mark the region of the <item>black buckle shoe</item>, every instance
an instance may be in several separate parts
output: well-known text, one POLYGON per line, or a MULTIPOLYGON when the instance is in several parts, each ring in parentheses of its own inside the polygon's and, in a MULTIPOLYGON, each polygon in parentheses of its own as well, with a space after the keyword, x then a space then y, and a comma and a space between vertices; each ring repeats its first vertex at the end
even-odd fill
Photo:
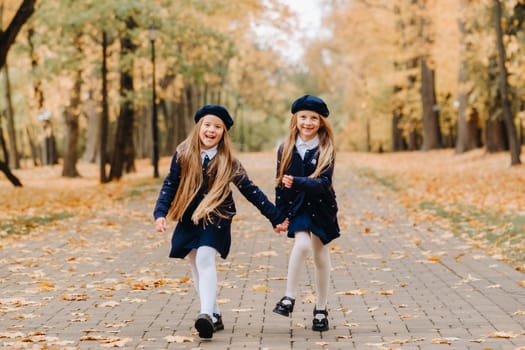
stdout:
POLYGON ((322 332, 322 331, 326 331, 329 329, 328 314, 327 310, 317 310, 315 306, 314 309, 313 314, 314 316, 312 330, 322 332), (325 317, 321 319, 314 317, 318 314, 323 314, 325 317))
POLYGON ((214 325, 212 320, 210 316, 206 314, 200 314, 195 322, 195 327, 199 333, 199 337, 203 338, 208 339, 212 338, 214 330, 214 325))
POLYGON ((293 312, 295 301, 295 299, 285 296, 276 304, 276 305, 272 312, 274 312, 283 316, 288 316, 293 312), (284 300, 288 300, 292 303, 283 303, 284 300))
POLYGON ((214 332, 222 330, 224 330, 224 325, 222 321, 222 316, 219 314, 215 314, 214 312, 213 316, 218 320, 215 322, 213 322, 213 328, 214 332))

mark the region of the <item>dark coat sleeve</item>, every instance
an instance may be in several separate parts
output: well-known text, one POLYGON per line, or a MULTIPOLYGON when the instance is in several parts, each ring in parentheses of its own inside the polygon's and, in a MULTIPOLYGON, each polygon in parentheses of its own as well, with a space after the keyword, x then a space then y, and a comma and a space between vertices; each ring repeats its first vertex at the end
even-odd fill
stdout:
POLYGON ((249 178, 243 166, 239 161, 237 165, 238 169, 234 177, 233 182, 244 197, 256 207, 258 208, 261 213, 271 222, 273 227, 274 227, 281 223, 285 220, 285 216, 281 212, 268 198, 249 178))
POLYGON ((180 182, 180 173, 181 171, 180 166, 177 161, 177 153, 175 153, 172 158, 169 172, 163 182, 155 207, 153 214, 155 219, 162 217, 166 217, 176 193, 180 182))

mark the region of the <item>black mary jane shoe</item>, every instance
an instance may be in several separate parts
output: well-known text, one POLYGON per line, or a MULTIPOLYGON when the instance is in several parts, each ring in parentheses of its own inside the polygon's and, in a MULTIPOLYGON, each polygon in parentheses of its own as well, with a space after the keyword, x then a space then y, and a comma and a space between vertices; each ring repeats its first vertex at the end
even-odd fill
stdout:
POLYGON ((295 299, 285 296, 276 304, 276 305, 272 312, 274 312, 283 316, 288 316, 293 312, 295 301, 295 299), (284 303, 282 302, 286 300, 291 302, 289 303, 284 303))
POLYGON ((200 338, 209 339, 213 337, 214 328, 214 324, 211 318, 208 314, 202 314, 199 315, 194 325, 198 332, 200 338))
POLYGON ((313 315, 314 315, 312 327, 312 330, 322 332, 322 331, 326 331, 329 329, 328 314, 327 310, 317 310, 315 306, 314 308, 313 315), (318 319, 320 318, 316 318, 316 314, 320 314, 324 315, 324 318, 318 319))
POLYGON ((215 314, 214 312, 213 316, 218 320, 215 322, 213 322, 213 330, 214 332, 222 330, 224 330, 224 325, 222 321, 222 316, 219 314, 215 314))

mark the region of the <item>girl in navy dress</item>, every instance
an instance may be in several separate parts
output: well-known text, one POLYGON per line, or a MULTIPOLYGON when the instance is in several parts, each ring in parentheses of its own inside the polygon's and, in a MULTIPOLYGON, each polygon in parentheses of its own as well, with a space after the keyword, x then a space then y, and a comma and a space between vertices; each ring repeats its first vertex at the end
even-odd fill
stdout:
POLYGON ((290 124, 290 131, 286 140, 278 149, 277 160, 276 206, 289 218, 288 237, 295 239, 290 253, 285 296, 277 303, 273 311, 284 316, 289 316, 293 311, 299 282, 300 272, 304 268, 306 255, 312 250, 315 264, 316 302, 314 309, 312 329, 316 331, 325 331, 329 329, 327 302, 331 265, 328 243, 341 235, 337 219, 337 206, 335 193, 332 184, 335 156, 334 139, 331 125, 328 120, 329 111, 324 101, 315 96, 305 95, 294 102, 291 108, 292 116, 290 124))
POLYGON ((172 236, 170 258, 189 258, 195 287, 199 295, 201 307, 200 314, 195 322, 195 326, 201 338, 212 338, 214 332, 224 329, 221 314, 216 300, 217 278, 215 260, 217 252, 224 260, 229 252, 231 241, 230 225, 236 210, 230 187, 230 182, 234 183, 242 194, 268 218, 277 233, 287 229, 287 221, 281 212, 269 201, 267 197, 249 178, 241 163, 232 156, 231 141, 227 130, 233 125, 233 120, 225 108, 218 105, 206 105, 197 111, 194 117, 196 124, 192 133, 178 146, 171 163, 170 170, 163 183, 154 211, 156 231, 165 232, 167 228, 167 218, 173 219, 177 224, 172 236))

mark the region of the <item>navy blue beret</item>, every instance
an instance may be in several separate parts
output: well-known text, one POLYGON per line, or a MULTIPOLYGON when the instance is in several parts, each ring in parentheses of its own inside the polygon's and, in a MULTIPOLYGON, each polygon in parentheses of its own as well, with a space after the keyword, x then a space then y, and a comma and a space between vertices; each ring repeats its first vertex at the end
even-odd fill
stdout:
POLYGON ((292 103, 291 109, 292 115, 298 111, 305 110, 309 110, 314 111, 325 117, 329 117, 329 112, 328 108, 326 104, 323 100, 318 97, 310 95, 304 95, 292 103))
POLYGON ((203 107, 196 111, 194 118, 196 124, 202 117, 210 114, 219 117, 224 123, 228 131, 234 123, 232 118, 226 108, 222 106, 218 105, 204 105, 203 107))

